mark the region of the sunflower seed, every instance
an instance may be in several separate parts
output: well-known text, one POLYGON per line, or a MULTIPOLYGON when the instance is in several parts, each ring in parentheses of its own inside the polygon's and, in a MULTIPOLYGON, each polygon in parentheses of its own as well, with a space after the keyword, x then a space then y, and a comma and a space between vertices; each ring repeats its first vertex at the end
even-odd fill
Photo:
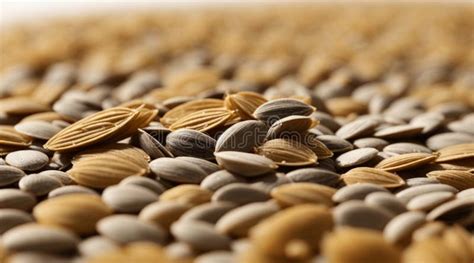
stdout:
POLYGON ((436 220, 443 221, 450 224, 453 223, 457 223, 463 225, 469 225, 473 224, 474 220, 474 198, 463 198, 461 199, 456 199, 445 203, 437 207, 430 212, 427 216, 427 220, 436 220))
POLYGON ((62 129, 48 122, 39 120, 31 120, 33 121, 28 121, 22 122, 16 125, 15 126, 15 130, 16 130, 21 133, 37 139, 48 140, 61 130, 62 129))
POLYGON ((205 222, 188 220, 190 221, 181 221, 181 220, 171 225, 171 231, 174 236, 180 241, 186 243, 190 245, 194 248, 202 251, 206 251, 223 249, 227 249, 230 245, 230 239, 227 237, 218 233, 211 224, 205 222))
POLYGON ((8 185, 16 182, 26 175, 23 171, 15 167, 4 165, 0 165, 0 187, 6 186, 8 185))
POLYGON ((162 157, 172 157, 173 155, 157 140, 152 136, 146 132, 141 129, 138 129, 138 132, 134 135, 132 136, 131 140, 131 144, 138 147, 142 149, 149 155, 151 159, 156 159, 162 157))
POLYGON ((229 151, 253 152, 254 148, 259 146, 263 143, 268 129, 264 123, 260 121, 252 120, 246 120, 233 125, 224 132, 217 140, 215 150, 216 152, 229 151))
POLYGON ((378 121, 371 119, 358 119, 352 122, 351 122, 344 125, 335 132, 336 136, 340 138, 345 140, 354 139, 362 137, 366 135, 371 135, 374 131, 376 127, 379 123, 378 121))
POLYGON ((334 210, 334 218, 336 225, 341 226, 347 226, 361 228, 365 228, 377 230, 383 230, 387 223, 392 219, 393 215, 389 212, 368 206, 361 201, 356 200, 352 200, 343 203, 337 206, 334 210))
POLYGON ((367 195, 364 200, 367 205, 374 207, 378 207, 378 208, 386 210, 396 215, 406 212, 407 210, 404 203, 397 199, 393 194, 385 192, 374 192, 367 195))
POLYGON ((353 149, 353 145, 349 142, 336 136, 332 135, 321 135, 316 138, 324 144, 325 144, 328 149, 334 153, 336 153, 345 152, 353 149))
POLYGON ((434 161, 437 157, 437 155, 425 153, 408 153, 406 154, 396 155, 385 159, 378 163, 375 167, 387 171, 397 171, 411 169, 425 165, 434 161))
POLYGON ((27 211, 31 210, 36 204, 36 200, 35 196, 29 193, 22 191, 18 189, 0 189, 0 208, 9 208, 27 211))
POLYGON ((385 239, 391 243, 401 245, 406 245, 410 243, 413 232, 420 227, 427 221, 425 219, 426 215, 421 212, 406 212, 395 217, 388 223, 384 229, 383 234, 385 239))
POLYGON ((215 202, 219 201, 222 202, 229 202, 237 204, 242 205, 254 202, 262 202, 267 200, 271 197, 268 194, 261 190, 255 188, 247 184, 239 183, 233 183, 224 186, 218 189, 212 196, 212 201, 215 202))
POLYGON ((79 244, 78 249, 81 255, 87 257, 92 257, 111 251, 120 249, 119 248, 119 246, 114 242, 104 237, 100 236, 94 236, 84 240, 79 244))
POLYGON ((397 155, 409 153, 432 153, 432 151, 428 148, 422 145, 417 144, 413 143, 396 143, 388 145, 387 146, 383 148, 383 151, 391 155, 397 155))
POLYGON ((236 207, 233 203, 221 202, 213 202, 210 203, 199 205, 185 212, 179 219, 181 221, 186 220, 197 221, 201 221, 209 223, 214 225, 222 216, 234 208, 236 207))
POLYGON ((47 170, 39 173, 39 174, 44 175, 46 175, 54 178, 58 180, 63 184, 61 185, 69 185, 74 184, 74 182, 66 173, 62 171, 52 170, 47 170))
POLYGON ((91 189, 83 186, 77 185, 66 185, 68 186, 63 186, 55 189, 49 192, 48 194, 48 198, 52 198, 65 195, 74 194, 87 194, 98 195, 98 193, 91 189))
POLYGON ((467 171, 455 170, 442 170, 440 171, 432 171, 426 174, 427 177, 434 179, 444 184, 450 185, 454 187, 459 190, 463 190, 471 188, 474 188, 474 174, 467 171))
POLYGON ((167 190, 160 197, 160 201, 172 201, 190 205, 194 206, 202 204, 210 201, 213 193, 207 190, 203 189, 196 185, 182 184, 167 190))
POLYGON ((315 153, 309 148, 303 144, 299 142, 294 140, 284 139, 274 139, 266 142, 261 146, 257 148, 256 152, 272 160, 279 165, 284 166, 301 166, 313 164, 317 162, 317 157, 315 153))
POLYGON ((382 151, 384 148, 385 147, 389 145, 389 144, 390 143, 383 139, 371 137, 366 137, 368 138, 361 138, 354 141, 353 144, 358 148, 364 148, 368 147, 370 148, 374 148, 380 151, 382 151))
POLYGON ((24 191, 31 193, 36 196, 41 196, 46 195, 53 190, 62 186, 61 182, 55 178, 43 174, 32 174, 22 178, 19 182, 19 188, 24 191))
POLYGON ((278 99, 267 102, 261 105, 254 111, 253 116, 257 119, 261 120, 270 125, 279 120, 286 117, 293 115, 299 115, 308 116, 316 110, 313 107, 295 99, 288 99, 278 99))
POLYGON ((148 242, 163 243, 166 237, 166 232, 159 226, 140 221, 136 216, 128 215, 114 215, 103 218, 99 221, 96 226, 98 232, 102 235, 120 244, 125 244, 142 241, 148 242))
POLYGON ((152 191, 146 188, 134 185, 119 185, 117 186, 111 186, 106 188, 103 193, 102 196, 103 201, 111 208, 115 211, 121 213, 137 213, 141 211, 145 206, 158 200, 158 195, 152 191))
POLYGON ((208 175, 205 171, 195 164, 184 160, 163 157, 150 162, 150 168, 154 175, 161 178, 174 182, 183 183, 199 183, 208 175))
POLYGON ((284 138, 286 134, 293 132, 302 133, 315 126, 318 123, 309 116, 303 116, 293 115, 281 119, 273 123, 269 129, 266 137, 268 141, 269 140, 278 138, 282 137, 284 138))
POLYGON ((372 148, 361 148, 353 150, 344 153, 337 157, 336 162, 339 167, 351 167, 359 165, 367 162, 371 160, 376 156, 378 152, 376 149, 372 148))
POLYGON ((474 141, 474 136, 469 134, 453 132, 449 132, 447 133, 440 133, 432 136, 427 139, 426 144, 430 149, 435 150, 439 150, 452 145, 461 144, 473 143, 474 141))
POLYGON ((169 150, 174 156, 188 156, 200 158, 205 159, 215 159, 213 154, 215 147, 216 141, 211 137, 201 132, 188 129, 183 129, 181 130, 175 131, 169 134, 166 139, 166 146, 169 150))
POLYGON ((450 200, 454 198, 454 194, 450 192, 445 192, 439 191, 441 192, 432 192, 419 195, 413 198, 407 203, 407 207, 409 210, 428 211, 429 211, 443 203, 450 200))
POLYGON ((166 188, 158 182, 152 179, 146 177, 138 176, 130 176, 121 181, 119 185, 130 185, 139 186, 147 189, 153 192, 158 195, 162 193, 166 190, 166 188))
POLYGON ((181 160, 183 160, 194 164, 198 166, 208 174, 211 174, 218 171, 220 169, 219 166, 212 162, 198 158, 194 157, 185 156, 181 156, 176 158, 176 159, 181 160))
POLYGON ((255 154, 239 152, 229 151, 224 151, 215 153, 216 160, 221 167, 229 171, 229 172, 238 174, 244 176, 249 177, 261 175, 272 171, 277 168, 277 165, 273 163, 273 161, 263 156, 255 154))
POLYGON ((457 193, 458 191, 457 189, 451 186, 443 184, 429 184, 425 185, 421 185, 407 188, 397 193, 396 195, 402 202, 407 203, 414 198, 420 195, 428 193, 442 191, 442 192, 446 192, 457 193))
POLYGON ((242 182, 242 183, 246 181, 245 178, 231 173, 225 170, 221 170, 209 175, 201 182, 200 186, 204 189, 214 192, 220 188, 226 185, 233 183, 238 183, 242 182))
POLYGON ((394 188, 399 187, 404 185, 405 183, 403 179, 397 175, 380 169, 375 168, 363 167, 358 167, 350 170, 346 173, 341 176, 342 180, 348 185, 360 183, 370 183, 374 184, 379 185, 386 188, 394 188))
POLYGON ((294 183, 277 187, 271 191, 271 196, 281 207, 285 207, 308 203, 321 204, 330 207, 334 204, 331 199, 336 191, 336 189, 326 186, 316 184, 308 183, 294 183))
POLYGON ((224 103, 225 107, 231 110, 237 111, 238 115, 244 120, 249 119, 253 119, 253 114, 258 107, 268 101, 261 95, 257 93, 253 92, 246 91, 242 91, 237 93, 226 96, 224 103))
POLYGON ((21 150, 10 153, 6 156, 5 160, 8 164, 18 168, 24 171, 35 171, 40 169, 48 164, 49 160, 48 156, 42 152, 31 150, 21 150))
POLYGON ((378 185, 367 183, 360 183, 356 184, 350 185, 343 187, 336 191, 332 198, 333 201, 339 203, 345 202, 351 200, 364 200, 365 197, 371 193, 376 192, 389 192, 386 189, 378 185))

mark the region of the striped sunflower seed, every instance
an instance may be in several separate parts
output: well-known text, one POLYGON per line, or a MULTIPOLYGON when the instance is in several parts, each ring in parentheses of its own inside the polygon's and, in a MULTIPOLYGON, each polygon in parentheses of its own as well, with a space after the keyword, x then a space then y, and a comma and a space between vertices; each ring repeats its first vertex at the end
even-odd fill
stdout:
POLYGON ((376 165, 376 168, 381 169, 387 171, 398 171, 416 168, 430 163, 434 161, 437 157, 437 154, 421 153, 409 153, 407 154, 403 154, 390 157, 383 160, 376 165))
POLYGON ((246 91, 242 91, 237 93, 228 95, 225 99, 224 104, 226 108, 232 111, 236 111, 240 118, 244 120, 254 119, 253 114, 258 107, 267 102, 267 100, 261 95, 257 93, 253 92, 246 91))
POLYGON ((265 157, 256 154, 240 152, 230 151, 215 152, 214 154, 219 165, 230 172, 238 174, 247 177, 258 176, 272 171, 278 167, 273 161, 265 157))
POLYGON ((148 109, 143 105, 137 108, 131 108, 119 107, 107 109, 94 114, 80 120, 62 130, 47 141, 43 148, 55 151, 59 151, 63 152, 77 150, 100 142, 111 141, 117 141, 127 137, 136 132, 138 128, 145 127, 157 114, 157 110, 148 109))
POLYGON ((313 164, 317 163, 317 157, 315 153, 309 148, 303 144, 299 142, 294 140, 284 139, 274 139, 266 142, 261 146, 256 149, 257 153, 266 157, 272 160, 276 163, 283 166, 301 166, 313 164))
POLYGON ((270 125, 279 120, 286 117, 293 115, 299 115, 308 116, 315 111, 315 108, 299 100, 293 99, 289 99, 285 98, 283 99, 278 99, 267 102, 261 105, 254 111, 253 116, 257 119, 261 120, 270 125))
POLYGON ((158 140, 156 140, 153 136, 141 129, 138 129, 138 132, 133 135, 130 142, 133 145, 140 148, 144 151, 149 155, 151 159, 156 159, 162 157, 174 157, 158 140))
POLYGON ((11 166, 4 165, 0 165, 0 187, 6 186, 17 182, 23 177, 26 175, 24 171, 15 167, 11 166))
POLYGON ((318 160, 325 160, 332 157, 334 155, 332 151, 322 142, 318 140, 318 135, 312 132, 307 132, 299 136, 302 139, 299 141, 309 148, 315 153, 318 158, 318 160))
POLYGON ((178 120, 190 114, 201 110, 217 108, 222 108, 224 105, 224 101, 219 99, 201 99, 197 100, 194 100, 180 105, 168 111, 160 120, 162 124, 168 127, 174 123, 178 120))
POLYGON ((432 178, 444 184, 450 185, 461 191, 467 189, 474 188, 474 174, 470 172, 458 170, 441 170, 439 171, 432 171, 426 174, 427 178, 432 178))
POLYGON ((345 152, 353 149, 354 148, 352 144, 348 141, 340 138, 338 136, 330 135, 319 135, 321 136, 317 136, 317 139, 325 145, 331 152, 336 153, 345 152))
POLYGON ((166 157, 162 158, 156 159, 149 164, 151 170, 153 174, 160 178, 179 183, 199 183, 207 176, 207 172, 202 169, 197 165, 193 163, 183 160, 174 158, 167 158, 166 157))
POLYGON ((175 156, 188 156, 200 158, 205 159, 214 159, 214 153, 216 142, 216 140, 204 133, 197 131, 189 129, 180 129, 182 130, 175 131, 169 134, 166 139, 166 146, 171 153, 175 156))
POLYGON ((409 124, 407 125, 398 125, 390 127, 384 128, 374 133, 374 136, 379 138, 388 139, 389 139, 412 138, 422 133, 423 127, 418 126, 414 126, 409 124))
POLYGON ((176 159, 181 160, 192 163, 198 166, 208 174, 211 174, 220 170, 219 166, 216 164, 210 161, 194 157, 184 156, 178 156, 180 157, 176 157, 176 159))
POLYGON ((282 137, 284 138, 292 132, 301 133, 305 132, 319 123, 312 118, 308 116, 303 116, 293 115, 281 119, 273 123, 269 129, 267 134, 266 139, 269 140, 282 137))
POLYGON ((432 151, 428 148, 422 145, 413 143, 406 143, 400 142, 402 143, 396 143, 385 146, 382 151, 390 155, 397 155, 411 153, 432 153, 432 151))
POLYGON ((128 145, 120 144, 112 144, 100 148, 92 149, 81 152, 74 157, 72 169, 68 171, 69 176, 78 184, 94 188, 104 188, 108 186, 117 184, 123 179, 129 176, 143 176, 148 174, 150 168, 148 166, 149 157, 146 153, 139 149, 128 145))
POLYGON ((300 183, 304 182, 324 185, 334 187, 340 182, 340 175, 334 172, 325 169, 317 168, 302 168, 300 169, 294 170, 286 174, 286 177, 290 179, 293 183, 300 183))
POLYGON ((342 180, 348 185, 356 184, 361 183, 369 183, 381 186, 387 188, 394 188, 399 187, 404 185, 405 183, 403 179, 397 175, 380 169, 375 168, 363 167, 358 167, 350 170, 346 173, 341 176, 342 180))
POLYGON ((37 221, 41 224, 62 227, 67 229, 79 235, 86 235, 95 233, 95 224, 101 219, 112 214, 112 210, 96 195, 84 194, 69 194, 44 201, 37 205, 33 210, 33 214, 37 221))
POLYGON ((58 127, 51 123, 44 121, 38 120, 34 120, 32 121, 23 121, 15 126, 15 130, 25 135, 29 136, 33 138, 44 140, 48 140, 60 131, 62 129, 58 127))
POLYGON ((218 137, 215 149, 216 152, 228 151, 253 152, 254 148, 260 146, 264 142, 266 134, 268 130, 267 126, 263 122, 255 120, 247 120, 234 124, 218 137))
POLYGON ((474 156, 474 143, 469 143, 471 144, 458 144, 450 146, 443 148, 438 151, 439 155, 437 159, 436 158, 436 162, 446 162, 465 159, 468 158, 473 158, 474 156))
POLYGON ((168 127, 173 131, 180 129, 189 129, 198 131, 203 132, 207 131, 224 126, 224 125, 235 113, 225 108, 214 108, 210 109, 205 109, 194 112, 187 115, 179 119, 168 127))
POLYGON ((346 152, 342 154, 336 158, 336 164, 340 167, 351 167, 363 164, 371 160, 377 155, 378 152, 379 151, 373 148, 359 148, 357 149, 346 152))
POLYGON ((333 227, 333 219, 330 211, 324 206, 309 204, 305 204, 296 206, 286 209, 267 218, 262 221, 250 231, 250 238, 254 246, 266 254, 275 257, 282 257, 286 259, 300 259, 307 258, 311 255, 313 251, 319 251, 319 246, 324 234, 330 231, 333 227))
POLYGON ((97 231, 102 235, 120 244, 125 244, 142 241, 147 242, 164 243, 166 236, 166 232, 162 227, 141 221, 136 216, 120 214, 122 215, 112 215, 101 219, 96 226, 97 231))
POLYGON ((252 227, 256 225, 262 220, 274 214, 279 211, 279 206, 271 202, 260 202, 258 203, 253 203, 242 206, 234 209, 228 212, 221 217, 217 222, 215 227, 218 232, 227 235, 235 237, 246 237, 252 227))
POLYGON ((392 144, 388 144, 390 143, 385 140, 380 138, 371 137, 367 137, 365 138, 361 138, 354 141, 353 144, 358 148, 365 148, 369 147, 370 148, 374 148, 380 151, 382 151, 384 148, 385 147, 389 145, 394 145, 392 144))
POLYGON ((336 189, 326 186, 317 184, 309 183, 294 183, 292 184, 288 184, 274 188, 271 193, 272 198, 276 200, 279 205, 283 207, 293 206, 301 204, 311 203, 316 204, 321 204, 329 207, 333 206, 332 197, 336 191, 336 189))

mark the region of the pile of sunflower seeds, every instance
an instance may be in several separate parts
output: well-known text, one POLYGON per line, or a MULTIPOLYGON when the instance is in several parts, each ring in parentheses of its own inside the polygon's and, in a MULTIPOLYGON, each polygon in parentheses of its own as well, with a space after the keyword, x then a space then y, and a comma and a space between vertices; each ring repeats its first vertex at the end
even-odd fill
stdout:
POLYGON ((308 263, 393 263, 469 263, 474 262, 474 68, 473 9, 458 5, 369 6, 344 8, 329 5, 300 7, 242 10, 173 11, 117 17, 88 17, 13 28, 2 33, 0 74, 0 262, 19 263, 173 262, 184 263, 308 263))

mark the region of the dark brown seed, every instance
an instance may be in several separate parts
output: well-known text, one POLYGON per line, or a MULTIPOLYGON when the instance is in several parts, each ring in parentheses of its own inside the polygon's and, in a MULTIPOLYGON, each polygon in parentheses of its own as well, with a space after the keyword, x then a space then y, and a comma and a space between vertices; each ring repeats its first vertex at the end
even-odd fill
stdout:
POLYGON ((315 108, 302 102, 302 101, 294 99, 286 99, 278 99, 267 102, 258 107, 253 114, 255 118, 263 121, 269 124, 272 124, 278 120, 293 115, 300 115, 307 116, 314 112, 315 108))

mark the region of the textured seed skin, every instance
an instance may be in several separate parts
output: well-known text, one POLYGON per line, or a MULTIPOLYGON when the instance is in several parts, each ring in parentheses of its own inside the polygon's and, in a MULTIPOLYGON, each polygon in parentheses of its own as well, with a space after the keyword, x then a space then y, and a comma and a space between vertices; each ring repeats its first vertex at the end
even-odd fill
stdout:
POLYGON ((216 160, 221 167, 231 172, 244 176, 249 177, 261 175, 272 171, 278 167, 273 161, 265 157, 254 154, 230 151, 221 152, 215 153, 216 160))
POLYGON ((5 158, 5 160, 8 164, 18 168, 24 171, 35 171, 40 169, 46 165, 50 161, 47 155, 41 152, 32 150, 19 150, 21 151, 16 151, 8 154, 5 158))
POLYGON ((294 183, 301 182, 307 182, 325 185, 333 187, 339 183, 340 179, 340 175, 334 172, 327 170, 319 168, 302 168, 290 172, 285 175, 294 183))
POLYGON ((166 158, 160 158, 155 160, 150 163, 150 168, 154 175, 155 175, 159 178, 162 178, 173 182, 184 183, 199 183, 208 175, 205 171, 195 164, 180 159, 166 158))
POLYGON ((378 152, 376 149, 372 148, 360 148, 358 149, 352 150, 341 155, 336 159, 336 162, 339 167, 350 167, 360 165, 365 163, 369 161, 375 157, 376 156, 378 152))
POLYGON ((166 138, 166 146, 171 153, 175 156, 189 156, 201 158, 206 159, 214 159, 213 153, 215 149, 216 140, 209 136, 201 132, 188 129, 180 129, 182 130, 175 131, 169 134, 166 138))
POLYGON ((269 124, 272 124, 278 120, 291 115, 300 115, 307 116, 314 112, 314 108, 298 100, 294 99, 277 99, 265 103, 260 106, 255 110, 253 114, 255 118, 263 121, 269 124))
POLYGON ((6 186, 10 184, 14 183, 18 181, 24 176, 26 175, 24 171, 15 167, 4 165, 0 165, 0 187, 6 186))
POLYGON ((220 136, 217 140, 215 150, 216 152, 229 151, 253 152, 254 148, 260 146, 263 142, 266 136, 268 129, 266 125, 263 122, 255 120, 247 120, 235 124, 226 130, 220 136))

